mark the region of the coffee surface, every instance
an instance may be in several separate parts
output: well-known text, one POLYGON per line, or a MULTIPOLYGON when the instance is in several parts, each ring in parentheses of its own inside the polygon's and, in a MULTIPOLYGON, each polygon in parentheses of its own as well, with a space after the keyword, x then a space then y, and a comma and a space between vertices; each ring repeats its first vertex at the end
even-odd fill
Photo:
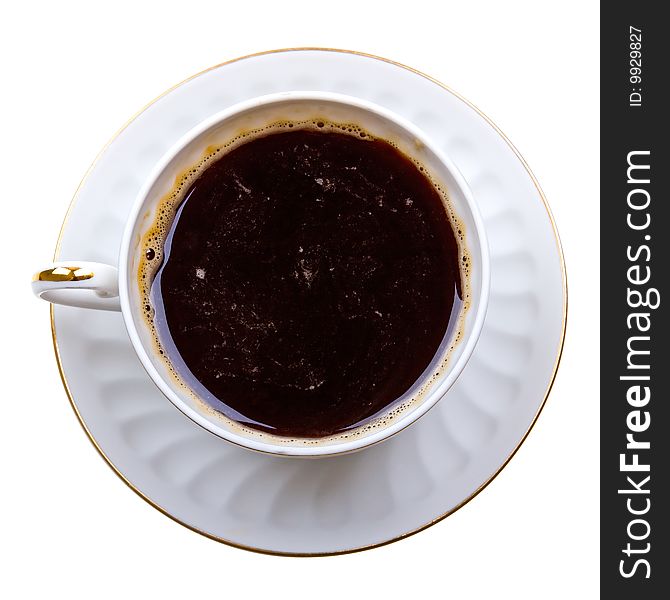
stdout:
POLYGON ((179 377, 214 408, 242 424, 283 436, 318 437, 342 432, 367 421, 402 397, 424 373, 463 304, 459 245, 441 195, 416 165, 387 142, 341 133, 302 129, 285 131, 251 139, 211 163, 187 189, 163 241, 162 262, 155 273, 150 294, 155 330, 179 377))

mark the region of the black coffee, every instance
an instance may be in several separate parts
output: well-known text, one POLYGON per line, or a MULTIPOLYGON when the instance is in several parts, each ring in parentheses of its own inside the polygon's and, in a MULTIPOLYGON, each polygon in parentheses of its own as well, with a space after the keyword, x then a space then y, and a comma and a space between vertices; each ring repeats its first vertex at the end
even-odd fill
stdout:
POLYGON ((318 437, 342 432, 366 422, 401 398, 426 371, 448 329, 460 312, 463 297, 457 238, 440 193, 415 164, 386 141, 316 129, 289 129, 249 140, 208 165, 186 191, 159 249, 148 248, 146 260, 162 260, 150 288, 151 311, 160 343, 180 378, 216 410, 253 428, 285 436, 318 437))

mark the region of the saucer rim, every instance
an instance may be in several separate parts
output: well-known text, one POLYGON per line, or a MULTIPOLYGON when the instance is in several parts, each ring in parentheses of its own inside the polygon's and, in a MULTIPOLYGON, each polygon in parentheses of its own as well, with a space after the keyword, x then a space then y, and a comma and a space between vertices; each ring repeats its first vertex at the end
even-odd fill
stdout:
POLYGON ((105 454, 86 425, 76 405, 67 380, 61 360, 57 337, 54 305, 50 305, 50 322, 54 351, 60 377, 70 404, 85 434, 103 460, 122 481, 143 500, 173 521, 207 538, 232 547, 266 555, 301 557, 317 557, 350 554, 384 546, 401 540, 421 532, 450 516, 467 504, 486 488, 500 473, 514 457, 531 432, 545 406, 554 384, 563 353, 567 325, 568 303, 568 290, 565 260, 559 233, 545 194, 525 159, 509 139, 491 119, 471 102, 442 82, 414 68, 393 60, 363 52, 338 48, 318 47, 293 47, 262 51, 241 56, 214 65, 196 73, 174 85, 150 101, 134 114, 116 131, 99 152, 83 176, 69 204, 59 232, 53 260, 58 260, 65 228, 84 184, 106 150, 135 119, 156 102, 184 84, 208 72, 229 64, 260 56, 293 52, 325 52, 355 55, 379 61, 404 69, 420 76, 437 85, 466 104, 490 125, 515 154, 530 177, 541 199, 550 221, 557 249, 561 272, 562 300, 562 313, 561 334, 551 375, 542 400, 529 426, 519 441, 497 470, 468 496, 451 509, 421 526, 382 542, 330 552, 289 552, 270 550, 237 543, 204 531, 179 519, 152 500, 131 483, 105 454))

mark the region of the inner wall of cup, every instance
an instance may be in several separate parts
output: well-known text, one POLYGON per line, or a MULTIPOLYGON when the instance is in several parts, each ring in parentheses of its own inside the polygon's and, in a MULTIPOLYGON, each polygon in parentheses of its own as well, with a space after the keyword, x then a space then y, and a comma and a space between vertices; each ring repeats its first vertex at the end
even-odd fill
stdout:
POLYGON ((161 172, 145 197, 134 231, 128 259, 128 286, 133 323, 148 357, 156 370, 178 400, 203 417, 216 428, 246 438, 277 445, 329 445, 351 441, 374 433, 409 414, 432 396, 439 383, 445 379, 463 352, 464 346, 463 340, 448 352, 448 361, 445 368, 441 366, 453 339, 451 335, 445 336, 433 360, 422 376, 408 392, 387 411, 418 394, 421 387, 427 388, 400 414, 394 415, 392 419, 372 428, 365 426, 325 438, 299 440, 286 438, 255 430, 230 420, 185 389, 158 353, 153 336, 142 315, 141 297, 137 279, 142 236, 154 222, 155 211, 161 200, 173 190, 178 176, 196 165, 211 148, 220 146, 250 130, 259 129, 282 120, 303 121, 320 118, 331 122, 356 124, 369 133, 392 143, 403 153, 419 162, 436 182, 447 191, 448 199, 464 230, 471 265, 469 278, 470 306, 460 327, 465 339, 477 312, 482 281, 479 267, 482 263, 473 217, 468 204, 455 178, 439 157, 418 137, 395 122, 365 108, 328 100, 291 99, 249 108, 212 126, 184 146, 161 172), (439 376, 430 378, 439 370, 439 376))

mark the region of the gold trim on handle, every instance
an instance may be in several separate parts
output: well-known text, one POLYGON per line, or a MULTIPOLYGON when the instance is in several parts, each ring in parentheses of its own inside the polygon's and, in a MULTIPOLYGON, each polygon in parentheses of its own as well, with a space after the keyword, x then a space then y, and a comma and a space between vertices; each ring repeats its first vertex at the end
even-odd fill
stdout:
POLYGON ((50 306, 50 317, 53 345, 60 376, 70 403, 80 424, 93 446, 108 465, 125 484, 150 505, 169 518, 183 526, 210 539, 234 547, 262 554, 301 557, 331 556, 358 552, 387 545, 418 533, 445 519, 471 501, 493 481, 514 456, 528 436, 545 405, 554 383, 563 352, 567 322, 568 299, 566 270, 563 252, 555 221, 545 196, 537 180, 523 157, 501 130, 481 111, 470 102, 441 82, 413 68, 389 59, 361 52, 331 48, 309 47, 299 47, 272 50, 254 53, 223 62, 199 72, 170 88, 150 102, 128 120, 105 145, 87 171, 79 185, 69 206, 60 230, 53 260, 57 260, 64 231, 80 190, 101 156, 116 138, 142 113, 160 99, 185 83, 207 72, 232 63, 259 56, 278 53, 301 51, 318 51, 351 54, 373 59, 405 69, 429 80, 461 100, 481 116, 503 139, 521 162, 536 188, 549 217, 554 234, 560 261, 562 279, 563 301, 562 329, 553 370, 542 401, 531 423, 519 442, 496 472, 459 504, 443 514, 422 526, 386 541, 369 545, 331 552, 307 553, 273 551, 244 545, 222 538, 201 530, 173 516, 164 508, 154 502, 128 480, 105 454, 86 425, 76 405, 67 380, 61 360, 56 331, 54 305, 50 306))
POLYGON ((69 281, 81 281, 90 279, 94 277, 94 272, 75 266, 59 266, 36 273, 33 277, 32 281, 64 282, 69 281))

